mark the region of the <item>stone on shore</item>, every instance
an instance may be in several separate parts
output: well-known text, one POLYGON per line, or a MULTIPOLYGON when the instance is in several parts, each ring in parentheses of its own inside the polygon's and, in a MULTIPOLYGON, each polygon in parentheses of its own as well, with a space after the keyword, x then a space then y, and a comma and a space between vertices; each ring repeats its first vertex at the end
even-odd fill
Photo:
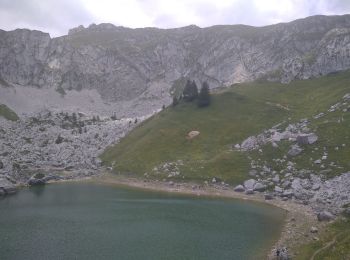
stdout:
POLYGON ((248 189, 244 192, 246 193, 244 194, 251 195, 255 193, 253 189, 248 189))
POLYGON ((41 173, 36 173, 38 174, 34 174, 28 181, 28 185, 33 186, 39 185, 43 185, 46 184, 45 175, 41 173))
POLYGON ((265 194, 264 196, 265 200, 272 200, 274 198, 272 194, 265 194))
POLYGON ((245 190, 246 189, 242 186, 244 185, 237 185, 234 189, 235 192, 244 192, 245 190))
POLYGON ((266 190, 266 186, 259 182, 257 182, 254 186, 253 190, 255 191, 262 192, 266 190))
POLYGON ((248 190, 253 190, 254 188, 254 184, 255 186, 256 182, 254 179, 251 179, 244 181, 244 187, 248 190))

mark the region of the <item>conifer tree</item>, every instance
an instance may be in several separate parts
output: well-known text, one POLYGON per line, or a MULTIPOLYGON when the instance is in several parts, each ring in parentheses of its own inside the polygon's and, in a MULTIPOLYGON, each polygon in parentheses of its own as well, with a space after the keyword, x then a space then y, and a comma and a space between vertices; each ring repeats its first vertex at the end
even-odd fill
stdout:
POLYGON ((198 98, 198 106, 201 107, 209 106, 210 104, 210 97, 209 86, 207 82, 203 82, 198 98))
POLYGON ((183 99, 188 102, 190 102, 194 100, 198 97, 198 89, 196 84, 195 81, 193 81, 187 80, 183 93, 183 99))
POLYGON ((175 106, 179 103, 179 102, 176 96, 174 96, 173 99, 172 105, 175 106))

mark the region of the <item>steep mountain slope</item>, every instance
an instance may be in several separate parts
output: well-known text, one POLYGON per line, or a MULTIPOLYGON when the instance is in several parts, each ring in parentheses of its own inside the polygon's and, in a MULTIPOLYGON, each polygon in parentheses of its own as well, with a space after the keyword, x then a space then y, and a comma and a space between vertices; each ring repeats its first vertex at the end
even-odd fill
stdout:
POLYGON ((306 175, 322 173, 326 179, 350 170, 348 156, 350 147, 349 124, 350 97, 344 95, 350 92, 349 84, 350 72, 344 72, 311 80, 295 81, 287 85, 276 83, 252 83, 235 85, 231 88, 213 95, 212 106, 200 109, 195 104, 183 103, 175 107, 170 107, 142 124, 135 129, 118 144, 106 150, 102 157, 104 162, 112 166, 115 172, 143 175, 159 179, 178 179, 203 181, 218 177, 226 182, 237 184, 249 177, 248 172, 253 169, 259 179, 264 172, 267 177, 278 173, 284 175, 293 171, 297 174, 302 171, 307 171, 306 175), (299 154, 289 156, 289 150, 294 146, 297 135, 312 133, 317 135, 317 142, 309 146, 303 146, 299 154), (193 139, 186 139, 187 134, 194 130, 199 131, 200 135, 193 139), (321 163, 313 163, 320 158, 327 154, 321 163), (285 128, 290 132, 286 136, 285 128))
MULTIPOLYGON (((79 27, 70 31, 69 35, 51 39, 47 33, 19 29, 11 32, 0 31, 0 83, 55 89, 61 93, 71 90, 96 89, 105 101, 130 101, 140 103, 150 100, 159 107, 170 102, 169 91, 174 81, 185 76, 200 81, 207 80, 212 88, 239 82, 251 81, 262 77, 266 79, 288 82, 294 79, 304 79, 350 68, 350 15, 342 16, 315 16, 284 24, 280 24, 263 27, 255 27, 240 25, 215 26, 207 28, 201 28, 194 26, 165 30, 153 28, 135 29, 116 27, 110 24, 92 25, 87 28, 79 27)), ((155 109, 148 106, 142 109, 147 112, 155 109)))

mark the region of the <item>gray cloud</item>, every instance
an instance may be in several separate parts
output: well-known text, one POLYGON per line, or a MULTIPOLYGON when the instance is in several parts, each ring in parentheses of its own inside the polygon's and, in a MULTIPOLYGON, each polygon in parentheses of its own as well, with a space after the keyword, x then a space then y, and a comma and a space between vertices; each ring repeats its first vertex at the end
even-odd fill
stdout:
POLYGON ((141 27, 154 26, 164 28, 177 27, 192 24, 196 24, 202 27, 218 24, 245 24, 259 26, 280 22, 286 22, 311 15, 322 14, 329 15, 350 13, 350 0, 344 0, 260 0, 170 0, 76 0, 0 0, 0 21, 1 29, 10 30, 18 28, 29 28, 48 32, 53 36, 59 36, 67 33, 68 29, 82 24, 86 26, 92 23, 110 22, 119 25, 134 27, 141 27))
POLYGON ((36 29, 48 32, 55 36, 59 35, 66 34, 68 28, 74 27, 79 24, 87 24, 93 21, 92 15, 86 11, 83 5, 80 1, 60 0, 47 0, 43 1, 39 0, 0 0, 0 22, 2 29, 11 30, 18 28, 25 28, 36 29))

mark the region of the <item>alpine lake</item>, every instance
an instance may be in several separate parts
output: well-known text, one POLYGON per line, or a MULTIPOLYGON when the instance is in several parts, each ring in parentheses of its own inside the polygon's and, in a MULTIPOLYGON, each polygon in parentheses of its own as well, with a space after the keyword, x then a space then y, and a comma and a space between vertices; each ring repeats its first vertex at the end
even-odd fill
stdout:
POLYGON ((142 190, 90 183, 77 183, 73 182, 25 188, 16 194, 0 200, 0 259, 7 259, 120 259, 265 259, 267 253, 279 237, 284 221, 285 211, 272 206, 239 200, 207 197, 199 197, 142 190))

